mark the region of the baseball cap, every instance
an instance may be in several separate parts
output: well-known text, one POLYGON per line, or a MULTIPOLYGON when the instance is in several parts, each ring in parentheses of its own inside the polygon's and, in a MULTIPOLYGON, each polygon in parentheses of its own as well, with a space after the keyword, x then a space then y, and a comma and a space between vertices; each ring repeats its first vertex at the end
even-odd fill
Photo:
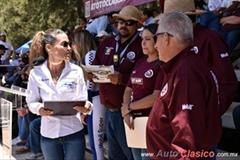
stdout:
POLYGON ((5 45, 0 44, 0 49, 8 50, 9 49, 4 46, 5 45))
POLYGON ((108 33, 105 31, 101 31, 98 33, 99 34, 95 36, 97 37, 108 36, 108 33))
POLYGON ((1 31, 0 36, 6 36, 6 33, 2 32, 1 31))

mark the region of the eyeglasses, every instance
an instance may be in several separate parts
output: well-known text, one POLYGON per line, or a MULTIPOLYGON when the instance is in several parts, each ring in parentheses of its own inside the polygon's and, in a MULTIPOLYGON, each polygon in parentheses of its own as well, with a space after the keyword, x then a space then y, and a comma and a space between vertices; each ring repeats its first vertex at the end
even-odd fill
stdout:
POLYGON ((63 47, 67 47, 70 46, 70 43, 65 41, 61 44, 63 47))
POLYGON ((173 37, 173 35, 167 32, 162 32, 154 34, 154 37, 157 37, 158 35, 162 35, 166 33, 167 34, 169 35, 167 36, 173 37))
POLYGON ((137 23, 137 21, 129 20, 118 19, 118 23, 120 24, 124 24, 125 22, 126 26, 132 26, 137 23))

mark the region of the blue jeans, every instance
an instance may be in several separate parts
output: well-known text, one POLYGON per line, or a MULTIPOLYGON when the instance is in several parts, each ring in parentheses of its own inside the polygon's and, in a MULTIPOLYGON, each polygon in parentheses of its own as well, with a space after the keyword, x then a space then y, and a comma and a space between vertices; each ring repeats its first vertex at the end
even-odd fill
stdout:
POLYGON ((26 115, 22 117, 18 115, 18 126, 19 130, 18 135, 19 136, 21 140, 27 139, 29 134, 29 130, 28 126, 29 124, 27 120, 27 116, 26 115))
POLYGON ((30 130, 29 141, 32 154, 33 153, 43 152, 41 151, 40 140, 41 135, 40 133, 41 117, 39 117, 35 119, 30 123, 29 130, 30 130))
MULTIPOLYGON (((40 144, 40 137, 37 137, 36 133, 34 133, 36 134, 32 133, 32 128, 30 126, 31 122, 37 118, 40 117, 35 114, 33 114, 30 110, 27 115, 26 115, 28 123, 29 133, 27 141, 25 146, 28 148, 32 148, 32 143, 30 142, 34 139, 35 141, 39 141, 38 143, 40 144), (31 134, 33 135, 31 138, 31 134), (35 138, 36 136, 36 140, 35 138)), ((40 135, 40 130, 39 128, 38 134, 40 135)), ((36 153, 38 152, 34 152, 32 153, 36 153)))
POLYGON ((233 117, 233 122, 234 120, 235 127, 239 135, 240 135, 240 105, 238 106, 236 106, 233 111, 232 113, 233 117))
POLYGON ((108 154, 109 160, 122 160, 126 159, 130 160, 134 159, 132 157, 131 149, 128 146, 126 140, 125 130, 123 122, 123 117, 122 119, 121 111, 111 112, 108 108, 106 111, 105 125, 106 123, 106 133, 108 144, 108 154))
POLYGON ((145 154, 149 153, 147 151, 147 149, 133 148, 131 148, 134 160, 150 160, 152 159, 145 154))
POLYGON ((48 138, 41 136, 41 144, 42 150, 45 160, 82 160, 84 159, 85 149, 86 147, 85 142, 85 138, 84 129, 82 129, 82 130, 70 135, 53 139, 48 138))
POLYGON ((230 31, 221 31, 220 34, 224 36, 229 47, 229 50, 230 52, 234 50, 234 49, 240 41, 240 30, 232 30, 230 31))

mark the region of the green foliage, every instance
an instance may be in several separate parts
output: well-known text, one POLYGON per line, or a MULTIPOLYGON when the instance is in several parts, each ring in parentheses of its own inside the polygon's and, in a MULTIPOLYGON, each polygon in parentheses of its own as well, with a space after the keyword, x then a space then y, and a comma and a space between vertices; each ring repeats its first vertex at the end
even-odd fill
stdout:
POLYGON ((36 32, 41 30, 45 30, 51 28, 59 28, 65 30, 69 26, 75 27, 74 26, 79 23, 78 18, 83 12, 83 7, 78 7, 83 5, 83 0, 0 0, 0 4, 1 8, 0 13, 0 31, 3 31, 7 33, 7 39, 14 47, 16 49, 23 44, 31 39, 36 32))
MULTIPOLYGON (((41 30, 45 30, 51 28, 59 28, 65 30, 69 26, 73 27, 79 23, 79 17, 83 16, 84 14, 83 0, 0 0, 0 32, 5 31, 7 34, 7 39, 13 46, 16 49, 23 44, 31 39, 36 32, 41 30)), ((140 9, 147 7, 151 9, 156 8, 160 10, 159 7, 158 0, 155 1, 155 2, 142 5, 137 7, 140 9)))
POLYGON ((141 5, 137 7, 138 9, 142 10, 144 8, 148 8, 152 10, 155 9, 160 12, 161 8, 159 2, 159 0, 155 0, 155 1, 141 5))

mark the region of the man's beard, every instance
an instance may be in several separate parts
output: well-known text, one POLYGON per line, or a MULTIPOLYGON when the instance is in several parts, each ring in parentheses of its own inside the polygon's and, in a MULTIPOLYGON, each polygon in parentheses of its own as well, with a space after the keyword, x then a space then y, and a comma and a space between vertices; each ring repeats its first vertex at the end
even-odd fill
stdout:
POLYGON ((129 30, 125 28, 122 28, 119 30, 119 33, 120 38, 128 38, 130 35, 129 30), (124 35, 120 33, 122 32, 120 30, 122 30, 123 29, 127 31, 127 33, 126 31, 124 35))

